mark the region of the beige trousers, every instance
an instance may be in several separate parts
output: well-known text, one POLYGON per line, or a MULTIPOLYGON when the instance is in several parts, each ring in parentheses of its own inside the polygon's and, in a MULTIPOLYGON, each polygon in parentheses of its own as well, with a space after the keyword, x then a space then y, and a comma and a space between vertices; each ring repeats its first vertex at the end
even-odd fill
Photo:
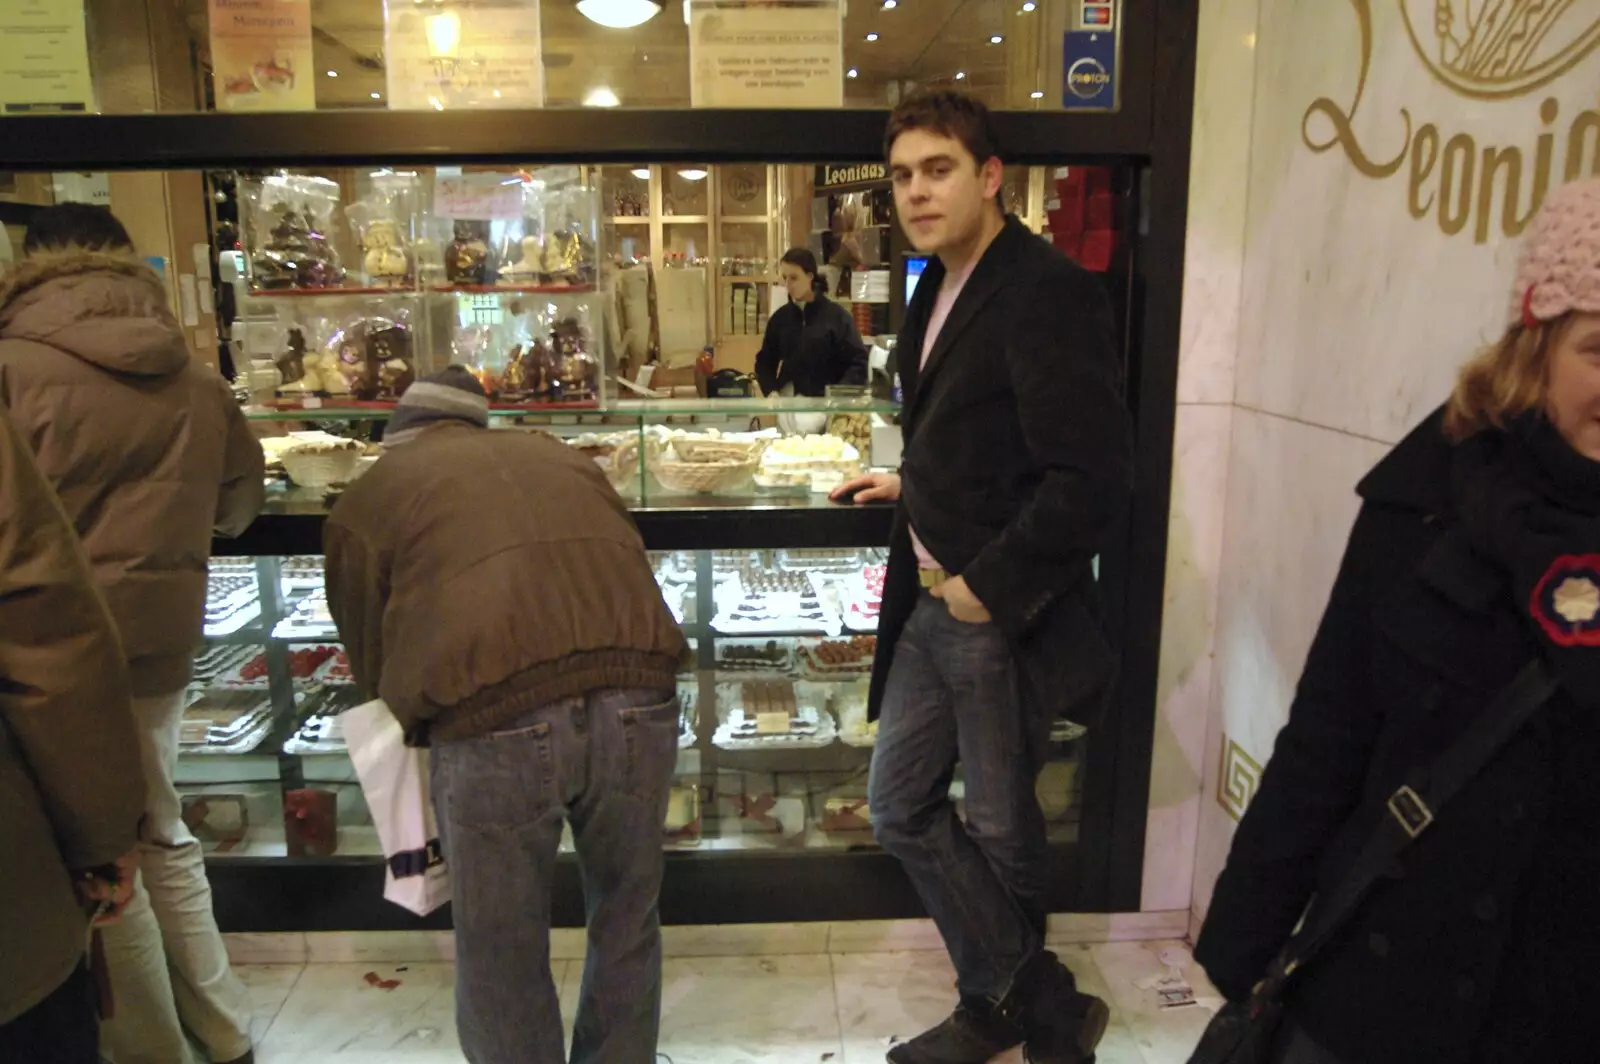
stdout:
POLYGON ((249 994, 230 966, 214 916, 201 845, 182 821, 180 800, 174 784, 184 697, 182 693, 133 700, 147 782, 147 843, 141 844, 139 882, 122 921, 103 934, 115 1005, 113 1020, 101 1026, 101 1053, 113 1064, 188 1064, 193 1058, 187 1031, 213 1062, 233 1061, 251 1051, 249 994))

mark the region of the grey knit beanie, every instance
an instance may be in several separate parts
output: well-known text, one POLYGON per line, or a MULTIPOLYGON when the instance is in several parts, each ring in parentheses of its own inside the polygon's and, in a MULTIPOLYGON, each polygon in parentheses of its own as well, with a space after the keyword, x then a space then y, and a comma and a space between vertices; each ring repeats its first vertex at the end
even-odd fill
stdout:
POLYGON ((470 371, 460 366, 452 365, 439 372, 414 382, 401 397, 384 433, 384 446, 393 446, 414 440, 426 427, 444 422, 457 421, 483 428, 488 426, 488 399, 480 383, 470 371))

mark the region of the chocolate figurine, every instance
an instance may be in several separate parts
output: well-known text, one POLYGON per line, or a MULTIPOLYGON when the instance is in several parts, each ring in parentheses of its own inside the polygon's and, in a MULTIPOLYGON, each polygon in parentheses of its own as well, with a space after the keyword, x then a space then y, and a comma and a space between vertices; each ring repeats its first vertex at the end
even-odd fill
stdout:
POLYGON ((413 275, 413 259, 397 223, 390 219, 379 219, 368 225, 363 238, 364 266, 371 285, 387 287, 410 287, 413 275))
POLYGON ((446 277, 450 283, 461 285, 486 285, 492 273, 488 243, 488 223, 482 222, 457 220, 454 227, 455 238, 445 254, 446 277))
POLYGON ((305 359, 307 352, 307 344, 302 330, 298 328, 289 328, 287 340, 287 349, 279 354, 275 361, 284 384, 290 384, 305 378, 305 359))

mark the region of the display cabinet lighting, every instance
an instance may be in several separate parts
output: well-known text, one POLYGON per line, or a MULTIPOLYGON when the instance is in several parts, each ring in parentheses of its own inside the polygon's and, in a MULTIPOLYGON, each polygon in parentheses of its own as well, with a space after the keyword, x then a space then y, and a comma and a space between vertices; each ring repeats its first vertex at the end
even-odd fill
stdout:
POLYGON ((648 21, 662 10, 662 5, 656 0, 577 0, 577 9, 587 19, 607 28, 626 29, 638 26, 648 21))

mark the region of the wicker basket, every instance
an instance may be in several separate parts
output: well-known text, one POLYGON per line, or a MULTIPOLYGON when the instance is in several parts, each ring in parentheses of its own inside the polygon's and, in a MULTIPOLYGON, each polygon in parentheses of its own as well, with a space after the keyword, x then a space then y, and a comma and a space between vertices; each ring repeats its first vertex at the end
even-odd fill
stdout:
POLYGON ((290 478, 295 484, 309 488, 325 488, 333 484, 349 482, 362 456, 362 449, 358 446, 333 450, 299 451, 288 451, 282 454, 281 461, 290 478))
POLYGON ((743 461, 731 462, 687 462, 661 458, 652 462, 650 468, 662 486, 670 491, 688 493, 712 493, 720 491, 730 491, 748 484, 758 466, 758 458, 751 457, 743 461))
POLYGON ((759 458, 766 448, 768 440, 738 441, 717 437, 695 436, 677 436, 672 439, 672 449, 684 463, 707 463, 740 462, 759 458))
MULTIPOLYGON (((630 435, 619 443, 602 467, 609 481, 619 494, 627 494, 637 488, 641 466, 639 455, 640 442, 638 436, 630 435)), ((652 437, 644 440, 644 449, 647 462, 654 465, 661 450, 660 442, 652 437)))

